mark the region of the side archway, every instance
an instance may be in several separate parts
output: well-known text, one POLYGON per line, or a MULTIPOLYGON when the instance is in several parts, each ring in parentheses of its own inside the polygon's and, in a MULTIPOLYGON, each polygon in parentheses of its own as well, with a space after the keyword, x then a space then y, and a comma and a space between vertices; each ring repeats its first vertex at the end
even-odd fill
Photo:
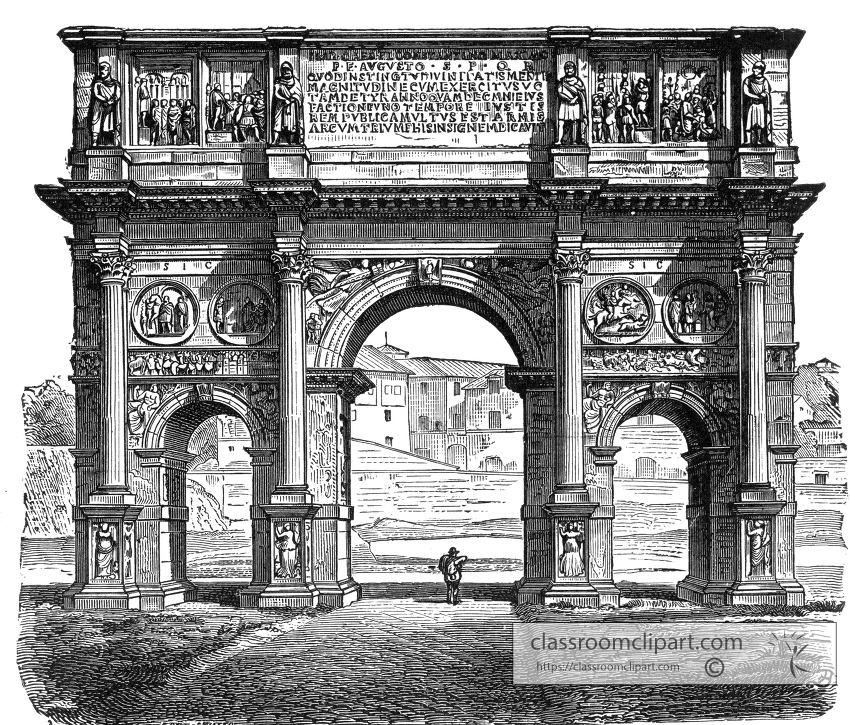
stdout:
POLYGON ((615 444, 616 431, 625 420, 638 416, 656 415, 667 419, 678 427, 685 439, 689 451, 683 455, 687 466, 688 488, 687 522, 688 534, 688 575, 676 585, 677 597, 701 603, 722 603, 734 577, 735 557, 735 522, 732 511, 736 481, 730 467, 732 450, 729 446, 724 423, 702 397, 680 384, 654 381, 638 384, 621 391, 606 411, 598 430, 586 439, 591 454, 588 458, 593 483, 589 488, 590 497, 599 506, 591 519, 591 582, 601 595, 608 594, 613 599, 620 597, 613 578, 614 467, 619 449, 615 444))
POLYGON ((414 267, 407 266, 380 274, 358 289, 336 310, 327 322, 319 340, 314 363, 317 368, 352 367, 362 345, 376 327, 395 314, 411 307, 434 305, 452 305, 470 310, 492 323, 505 337, 521 365, 529 367, 546 366, 545 352, 538 337, 520 306, 492 282, 470 270, 448 265, 443 267, 439 283, 422 283, 414 267))

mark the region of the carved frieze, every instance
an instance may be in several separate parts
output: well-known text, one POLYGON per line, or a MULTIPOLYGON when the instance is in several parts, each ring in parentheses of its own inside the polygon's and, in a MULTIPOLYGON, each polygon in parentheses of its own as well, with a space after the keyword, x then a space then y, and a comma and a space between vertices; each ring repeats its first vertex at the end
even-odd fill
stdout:
POLYGON ((266 376, 273 377, 278 374, 278 352, 273 350, 204 350, 183 349, 146 352, 130 352, 129 371, 131 376, 139 377, 154 376, 158 377, 201 376, 266 376))
POLYGON ((710 348, 681 348, 638 346, 628 347, 608 347, 597 346, 583 348, 583 367, 586 372, 630 373, 634 372, 651 373, 734 373, 737 369, 737 358, 735 349, 718 347, 710 348))

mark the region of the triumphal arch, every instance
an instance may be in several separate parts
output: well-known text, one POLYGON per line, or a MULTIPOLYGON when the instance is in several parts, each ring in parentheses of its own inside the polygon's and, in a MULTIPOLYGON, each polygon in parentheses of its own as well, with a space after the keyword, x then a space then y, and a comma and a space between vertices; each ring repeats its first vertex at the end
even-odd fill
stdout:
POLYGON ((345 605, 360 597, 351 569, 350 405, 372 383, 353 365, 360 346, 380 322, 411 305, 451 304, 477 312, 500 328, 519 360, 506 379, 525 399, 524 576, 518 586, 519 600, 597 606, 620 601, 612 570, 614 434, 622 421, 637 415, 659 414, 678 424, 687 441, 689 574, 678 586, 679 597, 705 603, 802 603, 805 593, 795 577, 795 505, 792 409, 795 224, 822 187, 795 183, 796 150, 791 137, 789 62, 804 33, 774 29, 623 31, 570 27, 512 30, 345 31, 286 28, 221 31, 149 30, 73 27, 59 33, 74 59, 71 177, 36 190, 45 203, 71 224, 75 318, 73 362, 77 406, 76 479, 76 581, 63 597, 67 608, 157 608, 196 596, 186 571, 188 437, 202 420, 222 413, 241 417, 251 434, 253 579, 240 595, 242 606, 345 605))

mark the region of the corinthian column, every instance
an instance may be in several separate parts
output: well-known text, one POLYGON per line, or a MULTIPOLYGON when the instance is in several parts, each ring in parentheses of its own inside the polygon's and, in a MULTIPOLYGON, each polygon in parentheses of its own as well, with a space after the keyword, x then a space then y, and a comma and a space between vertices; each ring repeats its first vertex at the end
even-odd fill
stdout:
MULTIPOLYGON (((740 288, 741 424, 741 487, 747 489, 769 489, 767 427, 766 347, 765 332, 765 297, 766 275, 773 258, 772 252, 767 249, 749 250, 745 247, 739 265, 740 288)), ((765 237, 768 232, 761 232, 765 237)))
MULTIPOLYGON (((550 583, 543 592, 543 603, 565 602, 580 606, 599 606, 600 594, 589 581, 590 555, 602 541, 593 541, 600 533, 598 525, 591 526, 591 516, 600 504, 591 501, 584 482, 582 402, 581 284, 589 261, 589 253, 578 250, 557 250, 553 262, 555 281, 556 336, 555 367, 555 484, 546 511, 551 518, 549 564, 550 583)), ((616 602, 616 595, 611 591, 611 600, 616 602)))
POLYGON ((278 271, 280 315, 280 441, 279 476, 273 494, 273 500, 280 503, 301 503, 310 501, 307 485, 306 452, 307 443, 306 432, 306 367, 304 281, 311 268, 311 259, 302 253, 284 253, 274 252, 271 257, 278 271))
POLYGON ((130 495, 126 477, 127 355, 127 310, 125 285, 135 267, 130 257, 120 252, 94 252, 90 259, 99 271, 102 293, 102 332, 101 347, 103 358, 103 366, 101 384, 101 478, 95 495, 130 495))
POLYGON ((556 254, 553 263, 555 283, 556 337, 555 370, 555 419, 556 447, 555 454, 556 476, 552 501, 557 503, 582 502, 589 500, 584 483, 582 405, 581 285, 589 260, 589 252, 570 251, 556 254))
MULTIPOLYGON (((272 260, 277 268, 279 281, 280 353, 279 367, 280 431, 275 484, 268 501, 252 507, 252 536, 255 561, 253 579, 250 586, 240 591, 240 605, 244 607, 293 607, 316 606, 320 594, 313 580, 315 549, 311 544, 314 518, 321 507, 314 504, 307 483, 307 453, 306 419, 307 411, 305 335, 304 280, 310 269, 310 259, 302 252, 280 252, 272 253, 272 260)), ((268 475, 262 471, 268 464, 263 460, 265 453, 259 449, 251 449, 258 452, 254 462, 255 489, 265 490, 258 477, 268 475)))

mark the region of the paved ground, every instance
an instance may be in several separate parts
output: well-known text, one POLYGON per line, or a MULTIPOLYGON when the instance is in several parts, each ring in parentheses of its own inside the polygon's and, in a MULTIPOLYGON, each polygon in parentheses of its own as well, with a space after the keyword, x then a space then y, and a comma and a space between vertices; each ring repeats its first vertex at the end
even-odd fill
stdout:
MULTIPOLYGON (((51 592, 34 588, 25 595, 42 637, 38 663, 26 663, 35 639, 25 640, 21 662, 24 679, 47 693, 44 702, 64 696, 67 706, 53 710, 54 722, 97 725, 186 722, 281 724, 335 723, 451 725, 585 724, 751 718, 771 715, 784 718, 815 717, 830 708, 835 694, 783 687, 607 686, 516 686, 512 684, 512 625, 517 621, 505 585, 468 585, 464 602, 455 607, 443 603, 438 587, 403 584, 364 587, 364 599, 348 608, 295 617, 255 610, 249 612, 206 602, 181 605, 156 615, 134 614, 71 613, 36 602, 48 600, 51 592), (259 626, 233 634, 218 627, 230 618, 259 626), (138 668, 139 659, 152 662, 152 667, 138 668), (222 646, 204 647, 216 638, 222 646)), ((543 615, 561 618, 570 613, 540 608, 543 615)))
POLYGON ((272 723, 352 722, 505 723, 538 722, 542 705, 536 688, 516 688, 511 685, 511 626, 516 621, 508 602, 467 600, 452 608, 434 599, 428 601, 371 599, 327 614, 294 631, 269 639, 199 672, 197 667, 173 677, 169 686, 149 695, 145 707, 147 716, 179 715, 183 718, 229 718, 272 723))

